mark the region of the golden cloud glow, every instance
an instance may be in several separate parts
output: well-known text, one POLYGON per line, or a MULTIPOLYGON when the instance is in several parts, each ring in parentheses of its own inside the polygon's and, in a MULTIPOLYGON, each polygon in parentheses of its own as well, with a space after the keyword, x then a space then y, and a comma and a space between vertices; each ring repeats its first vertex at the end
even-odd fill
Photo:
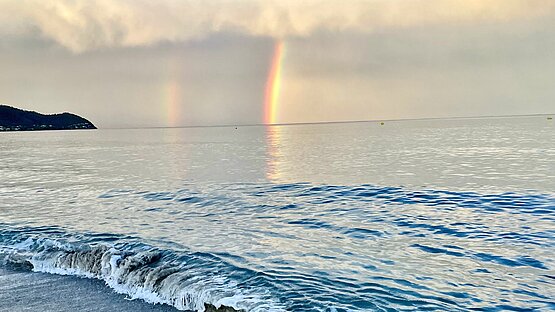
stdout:
POLYGON ((408 27, 425 24, 444 23, 461 23, 488 20, 507 20, 551 14, 555 13, 555 1, 549 0, 353 0, 347 3, 337 0, 281 0, 277 1, 255 0, 232 1, 214 0, 203 1, 197 0, 184 1, 172 0, 143 1, 121 0, 3 0, 0 6, 0 32, 21 31, 33 32, 37 29, 44 36, 75 52, 108 47, 147 45, 162 41, 184 41, 223 31, 278 38, 290 36, 307 36, 317 31, 345 31, 368 32, 394 27, 408 27))

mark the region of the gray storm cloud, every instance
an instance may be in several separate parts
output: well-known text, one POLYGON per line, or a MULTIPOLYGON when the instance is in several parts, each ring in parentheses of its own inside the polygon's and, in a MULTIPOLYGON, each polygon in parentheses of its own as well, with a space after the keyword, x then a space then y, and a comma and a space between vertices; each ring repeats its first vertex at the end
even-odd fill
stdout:
POLYGON ((192 0, 188 1, 168 0, 149 1, 145 0, 55 0, 5 0, 0 3, 0 35, 37 35, 50 39, 74 52, 106 48, 150 45, 165 41, 180 42, 202 38, 214 33, 223 32, 272 37, 299 37, 308 36, 316 32, 371 32, 379 29, 433 24, 458 23, 486 20, 524 19, 549 14, 555 11, 555 1, 548 0, 352 0, 347 2, 336 0, 288 0, 272 1, 252 0, 236 1, 212 0, 208 1, 192 0))

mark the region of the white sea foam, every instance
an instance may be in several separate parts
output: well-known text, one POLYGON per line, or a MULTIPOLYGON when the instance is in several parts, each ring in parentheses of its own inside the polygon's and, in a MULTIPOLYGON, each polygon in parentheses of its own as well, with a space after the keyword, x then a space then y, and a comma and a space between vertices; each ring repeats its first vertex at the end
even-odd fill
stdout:
POLYGON ((27 262, 32 264, 32 271, 63 275, 69 275, 103 280, 110 288, 119 293, 127 295, 131 299, 141 299, 152 304, 168 304, 182 310, 205 311, 208 305, 218 308, 223 306, 230 307, 238 311, 284 311, 283 307, 277 304, 261 292, 249 291, 238 288, 234 282, 224 276, 210 276, 205 270, 193 267, 188 268, 186 264, 168 263, 164 261, 162 252, 154 249, 137 251, 123 251, 112 247, 79 245, 51 240, 26 240, 3 249, 8 250, 11 258, 5 258, 9 262, 27 262))

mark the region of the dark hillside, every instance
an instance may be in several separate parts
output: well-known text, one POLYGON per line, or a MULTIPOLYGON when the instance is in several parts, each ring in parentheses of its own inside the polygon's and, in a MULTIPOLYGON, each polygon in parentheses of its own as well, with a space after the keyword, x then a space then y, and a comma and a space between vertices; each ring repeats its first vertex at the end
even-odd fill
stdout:
POLYGON ((82 129, 97 129, 91 122, 86 119, 71 113, 65 113, 48 115, 42 114, 32 111, 27 111, 4 105, 0 105, 0 131, 21 131, 44 130, 59 130, 82 129))

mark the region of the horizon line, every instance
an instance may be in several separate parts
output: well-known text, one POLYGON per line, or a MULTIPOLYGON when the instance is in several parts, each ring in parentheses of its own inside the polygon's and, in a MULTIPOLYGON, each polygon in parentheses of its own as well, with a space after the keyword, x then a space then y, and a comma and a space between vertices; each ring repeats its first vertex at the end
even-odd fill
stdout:
POLYGON ((492 118, 530 117, 555 115, 555 113, 538 113, 534 114, 522 114, 500 115, 490 115, 468 116, 433 117, 409 118, 385 119, 352 120, 328 121, 304 122, 277 123, 271 124, 258 123, 248 124, 226 124, 204 125, 192 125, 170 126, 155 126, 133 127, 103 127, 98 129, 120 130, 145 129, 169 129, 192 128, 202 128, 225 127, 242 127, 271 126, 284 126, 307 125, 330 124, 355 123, 386 122, 410 121, 427 120, 467 119, 492 118))

